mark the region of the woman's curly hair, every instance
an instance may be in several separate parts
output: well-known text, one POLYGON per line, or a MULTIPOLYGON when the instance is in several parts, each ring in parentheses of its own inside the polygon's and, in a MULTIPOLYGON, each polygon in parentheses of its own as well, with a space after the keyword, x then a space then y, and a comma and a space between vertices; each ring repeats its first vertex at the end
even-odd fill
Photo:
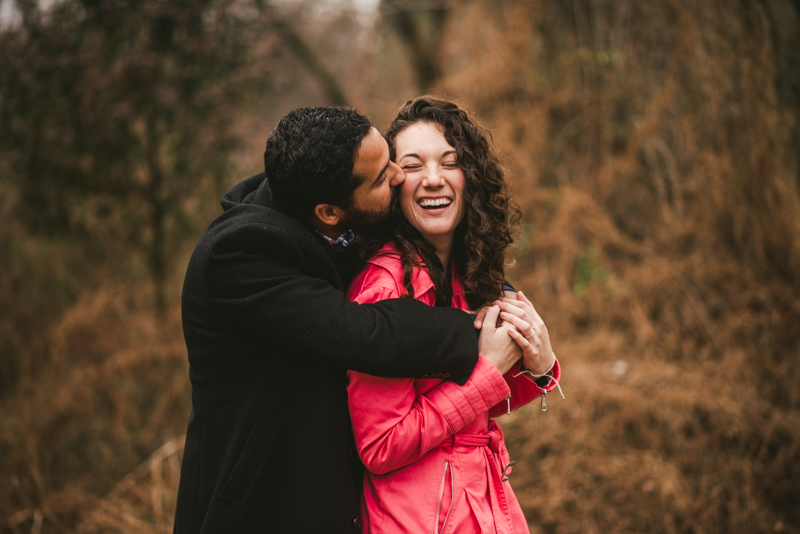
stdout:
MULTIPOLYGON (((520 217, 520 212, 512 200, 503 169, 487 134, 474 118, 456 104, 435 96, 425 95, 404 103, 385 134, 393 161, 396 157, 394 144, 398 134, 413 124, 422 122, 439 125, 447 141, 456 151, 456 160, 465 178, 464 198, 465 213, 455 232, 452 253, 455 265, 461 279, 467 301, 471 309, 477 309, 486 303, 501 297, 504 280, 505 253, 520 217)), ((435 249, 400 213, 396 201, 392 216, 383 227, 365 238, 362 260, 372 257, 386 240, 392 239, 400 251, 404 272, 404 282, 409 298, 414 296, 411 280, 413 268, 419 265, 419 257, 426 264, 436 289, 436 306, 450 306, 452 299, 449 266, 443 266, 435 253, 435 249)))

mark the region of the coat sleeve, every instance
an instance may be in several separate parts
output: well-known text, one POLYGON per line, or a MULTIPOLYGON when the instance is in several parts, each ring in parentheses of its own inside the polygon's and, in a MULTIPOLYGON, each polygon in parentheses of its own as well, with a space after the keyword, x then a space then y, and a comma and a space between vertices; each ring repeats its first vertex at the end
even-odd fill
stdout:
MULTIPOLYGON (((495 417, 506 415, 509 409, 514 410, 530 402, 541 395, 543 391, 552 391, 556 386, 556 382, 551 380, 550 384, 543 388, 539 387, 529 375, 525 374, 520 374, 520 367, 521 363, 518 362, 511 370, 503 376, 511 392, 511 396, 508 403, 505 400, 492 407, 489 413, 490 417, 495 417)), ((556 380, 560 380, 561 371, 559 361, 556 359, 553 369, 553 375, 556 380)))
POLYGON ((414 379, 386 379, 349 371, 348 402, 356 445, 360 458, 369 471, 376 474, 383 474, 415 462, 449 436, 457 433, 476 418, 509 394, 508 387, 500 374, 487 359, 480 357, 473 373, 462 387, 450 382, 444 382, 436 388, 415 399, 414 379))
MULTIPOLYGON (((480 357, 472 375, 463 386, 445 382, 417 398, 413 379, 384 379, 352 371, 348 373, 348 402, 357 450, 366 468, 373 473, 382 474, 413 463, 449 436, 458 432, 510 393, 504 378, 487 359, 480 357)), ((363 289, 352 296, 357 302, 366 303, 397 296, 399 292, 390 278, 380 277, 381 268, 372 266, 354 284, 364 279, 371 281, 363 289)))
POLYGON ((222 234, 211 243, 203 274, 210 308, 224 320, 250 335, 260 335, 264 346, 281 350, 287 354, 301 354, 308 365, 330 364, 379 376, 394 377, 419 377, 448 372, 452 380, 463 384, 471 374, 478 357, 477 345, 471 320, 462 311, 443 308, 432 308, 411 299, 397 299, 366 305, 351 302, 325 279, 314 275, 307 256, 297 243, 297 237, 268 223, 249 223, 222 234))

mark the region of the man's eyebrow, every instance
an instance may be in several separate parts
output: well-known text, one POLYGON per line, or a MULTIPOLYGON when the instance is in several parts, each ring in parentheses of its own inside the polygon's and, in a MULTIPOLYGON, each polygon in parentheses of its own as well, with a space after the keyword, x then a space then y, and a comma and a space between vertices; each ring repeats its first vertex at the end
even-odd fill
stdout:
POLYGON ((381 179, 385 174, 391 161, 389 161, 379 174, 377 178, 374 180, 370 186, 372 188, 378 187, 381 183, 381 179))

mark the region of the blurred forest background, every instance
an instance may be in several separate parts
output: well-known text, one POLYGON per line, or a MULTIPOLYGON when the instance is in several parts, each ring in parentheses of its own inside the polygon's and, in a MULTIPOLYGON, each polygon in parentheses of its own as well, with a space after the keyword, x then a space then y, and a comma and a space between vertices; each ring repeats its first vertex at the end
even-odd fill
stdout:
POLYGON ((219 196, 237 181, 260 171, 264 142, 280 116, 301 105, 344 104, 356 106, 382 128, 405 99, 429 92, 461 100, 488 125, 511 173, 525 223, 508 277, 530 295, 547 324, 564 367, 565 402, 553 395, 546 414, 537 402, 501 420, 516 466, 512 482, 534 533, 662 532, 667 533, 800 532, 800 2, 794 0, 397 0, 304 2, 284 0, 0 0, 0 533, 170 532, 190 394, 178 303, 185 266, 196 240, 219 210, 219 196))

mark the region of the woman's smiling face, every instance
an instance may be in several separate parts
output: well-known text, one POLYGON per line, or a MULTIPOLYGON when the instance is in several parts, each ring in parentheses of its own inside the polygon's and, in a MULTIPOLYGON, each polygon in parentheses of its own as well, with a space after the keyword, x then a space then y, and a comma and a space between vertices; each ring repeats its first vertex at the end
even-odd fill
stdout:
POLYGON ((464 193, 465 181, 463 173, 457 162, 456 151, 445 139, 442 128, 437 124, 419 122, 413 124, 396 135, 395 142, 396 162, 406 174, 406 178, 401 186, 399 197, 401 212, 411 225, 416 229, 439 250, 447 249, 448 255, 456 227, 464 217, 465 209, 464 193))

